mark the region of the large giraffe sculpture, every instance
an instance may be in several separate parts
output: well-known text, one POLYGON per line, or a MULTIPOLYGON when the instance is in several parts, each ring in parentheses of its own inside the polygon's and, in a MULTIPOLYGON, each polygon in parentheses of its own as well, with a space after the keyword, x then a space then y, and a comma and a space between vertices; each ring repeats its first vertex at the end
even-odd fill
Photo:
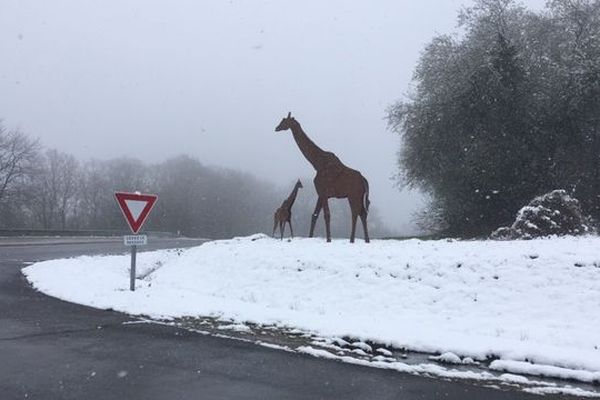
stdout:
POLYGON ((367 181, 359 172, 344 165, 334 153, 322 150, 303 131, 298 121, 289 113, 275 129, 275 131, 291 130, 293 136, 300 150, 307 160, 312 164, 316 171, 314 183, 318 198, 312 217, 309 237, 313 237, 315 225, 321 210, 323 208, 326 228, 327 241, 331 242, 330 225, 330 212, 328 198, 347 198, 351 209, 351 220, 352 226, 350 242, 354 242, 357 217, 360 216, 363 227, 365 242, 369 242, 367 223, 367 214, 369 206, 369 186, 367 181))
POLYGON ((272 236, 274 236, 276 228, 279 225, 281 237, 283 239, 285 227, 286 222, 290 225, 291 236, 293 239, 293 230, 291 220, 291 210, 296 198, 299 189, 303 187, 303 186, 300 180, 298 180, 289 196, 283 202, 281 206, 276 211, 274 215, 274 221, 273 232, 272 236))

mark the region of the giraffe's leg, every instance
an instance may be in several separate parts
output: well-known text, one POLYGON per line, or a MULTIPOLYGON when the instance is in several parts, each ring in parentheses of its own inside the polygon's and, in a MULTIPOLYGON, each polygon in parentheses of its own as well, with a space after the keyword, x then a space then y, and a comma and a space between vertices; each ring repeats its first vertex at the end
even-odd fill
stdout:
POLYGON ((322 203, 324 212, 324 216, 326 228, 326 232, 327 242, 331 242, 330 223, 330 211, 327 197, 322 200, 322 203))
POLYGON ((352 224, 350 241, 352 243, 354 243, 355 239, 355 235, 356 225, 358 217, 358 215, 353 213, 351 217, 351 226, 352 224))
POLYGON ((291 234, 291 238, 293 238, 294 234, 293 235, 293 230, 291 221, 291 217, 289 221, 288 221, 290 228, 291 234))
POLYGON ((348 199, 351 212, 351 231, 350 242, 354 244, 355 238, 356 225, 359 214, 359 207, 361 207, 361 203, 357 202, 355 198, 349 197, 348 199))
POLYGON ((367 213, 366 209, 362 208, 361 213, 360 211, 360 216, 363 227, 364 233, 364 238, 366 243, 369 243, 370 241, 368 232, 367 221, 367 213))
POLYGON ((283 240, 284 233, 285 227, 285 223, 284 221, 280 221, 280 228, 281 240, 283 240))
POLYGON ((321 211, 322 207, 322 201, 320 197, 318 197, 316 205, 314 211, 311 218, 311 224, 309 236, 311 239, 314 235, 314 230, 317 219, 321 211))

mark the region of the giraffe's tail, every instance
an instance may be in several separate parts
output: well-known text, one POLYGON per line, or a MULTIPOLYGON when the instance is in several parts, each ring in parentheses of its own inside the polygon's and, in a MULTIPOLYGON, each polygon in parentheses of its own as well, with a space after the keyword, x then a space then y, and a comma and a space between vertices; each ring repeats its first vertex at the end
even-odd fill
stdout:
POLYGON ((370 203, 369 196, 369 185, 367 180, 363 176, 363 184, 365 189, 364 206, 366 211, 368 212, 370 203))

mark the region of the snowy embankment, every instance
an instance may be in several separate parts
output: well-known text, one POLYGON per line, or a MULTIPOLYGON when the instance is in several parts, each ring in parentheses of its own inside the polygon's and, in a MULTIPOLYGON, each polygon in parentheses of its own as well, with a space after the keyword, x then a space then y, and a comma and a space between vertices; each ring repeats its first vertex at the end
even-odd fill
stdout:
POLYGON ((291 326, 331 337, 347 336, 412 350, 439 353, 449 352, 478 360, 495 357, 497 369, 509 371, 513 367, 520 371, 532 362, 539 368, 557 367, 586 381, 600 381, 600 238, 590 237, 516 241, 378 241, 350 244, 345 239, 328 244, 321 239, 295 239, 291 242, 275 240, 261 234, 250 237, 211 242, 185 251, 159 251, 139 254, 137 290, 130 293, 128 276, 129 256, 83 257, 42 262, 23 269, 27 278, 38 290, 62 299, 99 308, 110 308, 128 313, 162 317, 213 315, 232 320, 291 326))

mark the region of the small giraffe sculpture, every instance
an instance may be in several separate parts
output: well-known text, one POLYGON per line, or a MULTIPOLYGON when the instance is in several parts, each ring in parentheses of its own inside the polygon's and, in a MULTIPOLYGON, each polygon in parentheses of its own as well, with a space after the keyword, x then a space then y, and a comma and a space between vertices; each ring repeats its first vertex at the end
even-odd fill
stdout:
POLYGON ((273 232, 272 236, 275 236, 275 232, 277 225, 279 225, 281 237, 281 241, 284 235, 285 225, 287 223, 289 224, 291 233, 291 237, 293 238, 293 230, 291 220, 291 210, 296 198, 299 189, 303 187, 303 186, 300 180, 298 180, 289 196, 276 211, 274 215, 274 223, 273 232))
POLYGON ((279 125, 275 128, 275 132, 290 130, 300 150, 307 160, 312 164, 316 171, 314 183, 318 198, 312 217, 309 237, 313 237, 315 225, 321 210, 323 208, 326 228, 327 243, 331 241, 330 226, 330 212, 328 198, 347 198, 351 209, 351 231, 350 242, 354 243, 357 217, 360 216, 363 227, 365 242, 369 242, 367 223, 367 215, 370 202, 368 181, 359 172, 344 165, 334 153, 322 150, 304 133, 299 122, 288 113, 287 117, 283 118, 279 125))

